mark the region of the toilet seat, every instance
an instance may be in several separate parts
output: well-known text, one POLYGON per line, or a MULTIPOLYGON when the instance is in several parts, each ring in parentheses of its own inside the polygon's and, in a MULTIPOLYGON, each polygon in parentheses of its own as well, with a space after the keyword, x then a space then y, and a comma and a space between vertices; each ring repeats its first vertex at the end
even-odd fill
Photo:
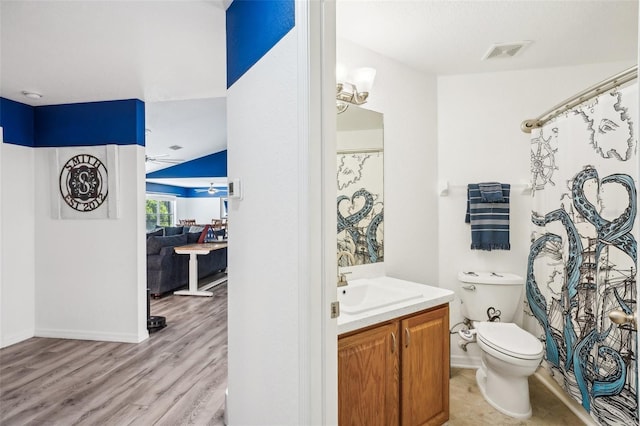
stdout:
POLYGON ((488 322, 476 323, 477 337, 483 343, 496 351, 508 356, 520 359, 529 360, 539 359, 543 353, 543 347, 541 342, 531 334, 512 323, 488 322))

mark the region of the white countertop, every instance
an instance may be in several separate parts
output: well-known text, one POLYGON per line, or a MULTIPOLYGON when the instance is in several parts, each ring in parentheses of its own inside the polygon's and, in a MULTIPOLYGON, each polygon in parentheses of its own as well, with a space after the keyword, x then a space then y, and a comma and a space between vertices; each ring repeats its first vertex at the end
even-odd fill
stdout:
MULTIPOLYGON (((454 292, 449 290, 404 280, 384 276, 371 279, 379 284, 393 288, 400 288, 410 290, 418 291, 423 295, 421 297, 374 309, 366 312, 355 314, 349 314, 342 312, 338 318, 337 326, 339 335, 362 328, 427 309, 450 302, 454 299, 454 292)), ((356 286, 360 280, 354 280, 349 282, 356 286)), ((348 287, 338 287, 338 292, 348 287)))

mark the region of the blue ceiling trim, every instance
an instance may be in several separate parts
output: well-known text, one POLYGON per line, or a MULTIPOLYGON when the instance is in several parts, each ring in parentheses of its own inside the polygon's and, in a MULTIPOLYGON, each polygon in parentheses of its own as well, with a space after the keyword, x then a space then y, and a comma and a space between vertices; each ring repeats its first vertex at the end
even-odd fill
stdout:
POLYGON ((40 106, 35 108, 35 147, 91 146, 111 144, 124 145, 131 145, 135 144, 144 146, 144 103, 136 99, 40 106))
POLYGON ((187 197, 188 188, 170 185, 148 182, 146 182, 146 193, 153 193, 173 195, 180 197, 187 197))
POLYGON ((30 147, 34 147, 34 107, 4 98, 0 98, 0 127, 3 127, 3 138, 6 143, 30 147))
POLYGON ((294 0, 235 0, 228 8, 226 12, 226 40, 227 62, 227 88, 229 88, 295 26, 295 7, 294 0))
POLYGON ((227 177, 227 150, 212 154, 189 161, 170 167, 146 174, 147 178, 181 178, 204 177, 227 177))

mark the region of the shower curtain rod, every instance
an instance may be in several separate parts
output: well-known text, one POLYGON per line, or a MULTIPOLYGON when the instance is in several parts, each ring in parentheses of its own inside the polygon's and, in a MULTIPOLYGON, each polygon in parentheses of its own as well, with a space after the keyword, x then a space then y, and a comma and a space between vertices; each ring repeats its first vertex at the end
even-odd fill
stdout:
POLYGON ((526 133, 531 133, 532 129, 542 127, 546 122, 559 115, 571 109, 587 100, 597 96, 602 93, 633 80, 637 78, 638 70, 638 66, 636 65, 630 68, 604 80, 588 88, 553 107, 535 119, 529 119, 522 122, 521 126, 521 130, 526 133))

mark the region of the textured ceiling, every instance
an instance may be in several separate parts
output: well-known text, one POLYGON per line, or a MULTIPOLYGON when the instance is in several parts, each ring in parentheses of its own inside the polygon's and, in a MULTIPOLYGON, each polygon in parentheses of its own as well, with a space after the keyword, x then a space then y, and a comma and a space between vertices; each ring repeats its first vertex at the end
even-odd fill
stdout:
POLYGON ((613 0, 595 1, 580 0, 566 1, 391 1, 337 0, 337 37, 346 39, 422 71, 437 74, 459 74, 574 65, 601 62, 637 60, 638 32, 638 2, 634 0, 617 1, 613 0), (480 60, 492 44, 524 40, 534 41, 521 54, 509 59, 500 58, 486 61, 480 60))
MULTIPOLYGON (((189 160, 226 149, 226 71, 225 10, 222 1, 85 1, 0 1, 1 78, 0 96, 35 106, 68 103, 137 98, 145 101, 146 117, 146 155, 160 158, 189 160), (35 101, 22 96, 22 90, 40 92, 44 98, 35 101), (176 152, 167 148, 173 144, 184 148, 176 152)), ((167 167, 173 164, 149 162, 147 172, 167 167)))
MULTIPOLYGON (((119 1, 80 0, 72 1, 2 1, 0 5, 0 96, 34 105, 136 98, 144 100, 147 106, 147 153, 188 160, 226 148, 226 118, 221 99, 226 96, 225 9, 229 0, 119 1), (44 94, 41 100, 31 100, 20 95, 24 89, 44 94), (173 144, 185 146, 180 152, 167 150, 173 144)), ((405 1, 337 0, 337 35, 425 72, 440 74, 473 73, 615 61, 637 61, 638 1, 518 1, 405 1), (480 60, 492 43, 533 40, 521 55, 510 59, 480 60)))
POLYGON ((165 159, 173 159, 190 160, 223 150, 227 148, 226 128, 226 97, 155 102, 146 102, 145 107, 147 156, 159 158, 160 163, 147 162, 146 169, 148 173, 154 171, 174 165, 160 162, 165 159), (182 148, 178 150, 173 150, 168 147, 179 144, 182 148))
POLYGON ((1 1, 0 5, 1 69, 1 96, 33 105, 51 104, 137 98, 146 102, 226 96, 225 12, 220 1, 1 1), (34 101, 21 96, 21 90, 35 91, 44 95, 42 99, 34 101))

